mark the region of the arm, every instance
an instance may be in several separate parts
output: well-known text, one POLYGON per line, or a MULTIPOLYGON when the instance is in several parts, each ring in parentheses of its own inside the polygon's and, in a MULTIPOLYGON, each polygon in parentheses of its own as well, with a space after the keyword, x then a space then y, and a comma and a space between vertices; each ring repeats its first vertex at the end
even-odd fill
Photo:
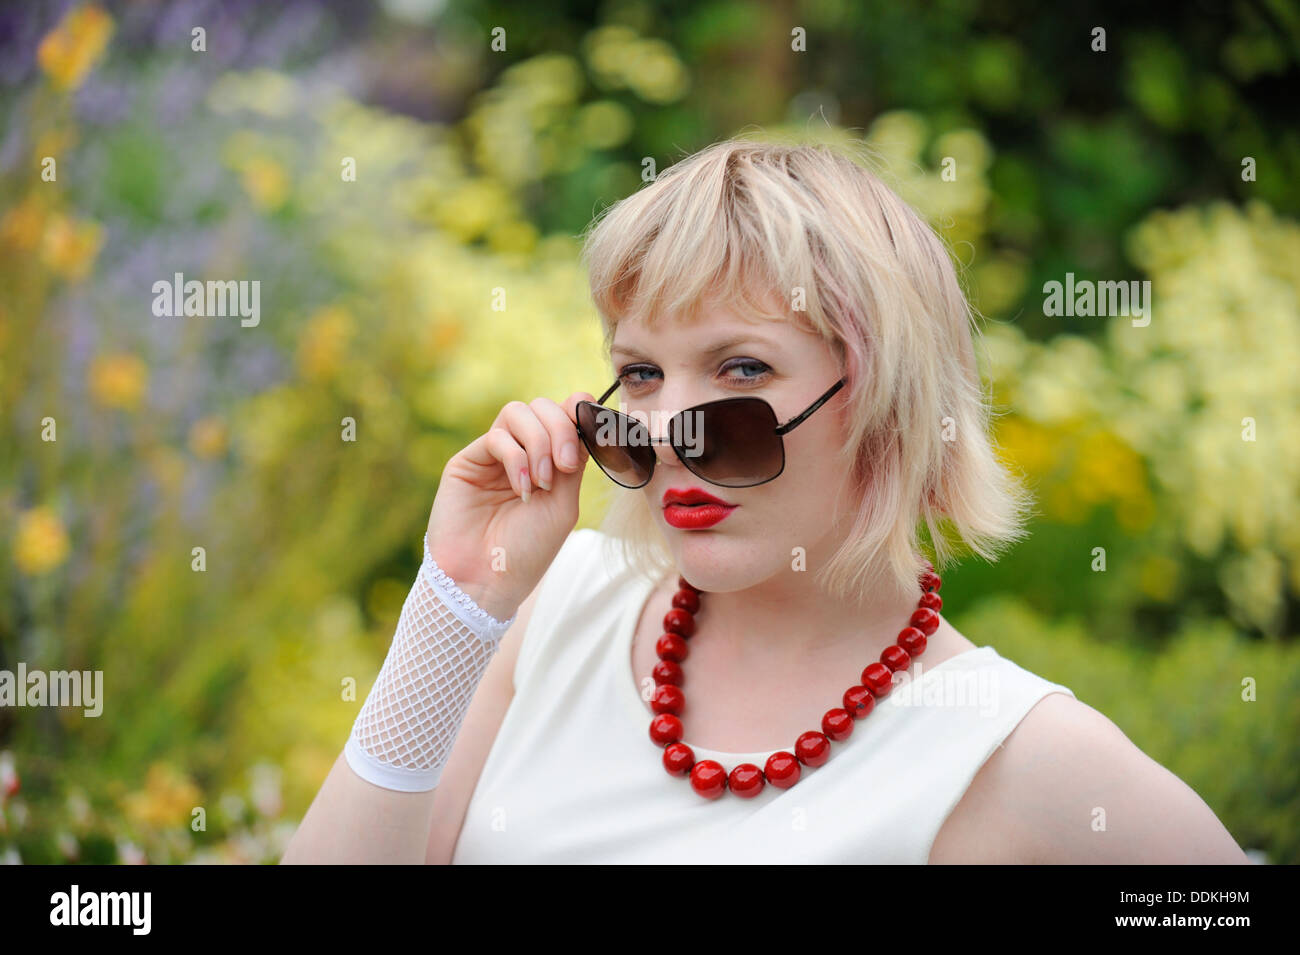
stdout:
MULTIPOLYGON (((281 862, 422 862, 427 855, 436 807, 434 796, 472 698, 518 609, 538 586, 577 521, 580 485, 587 454, 576 433, 576 403, 593 397, 576 391, 560 406, 546 398, 506 403, 489 430, 449 460, 442 473, 430 517, 420 572, 403 608, 394 641, 343 750, 283 856, 281 862), (429 542, 437 544, 436 561, 429 542)), ((504 711, 500 678, 491 708, 504 711)))
POLYGON ((426 546, 420 571, 404 605, 390 651, 354 725, 348 741, 287 848, 281 863, 423 863, 434 811, 434 794, 471 700, 512 619, 503 623, 474 608, 474 590, 462 591, 448 578, 440 576, 426 546))
POLYGON ((506 714, 515 696, 514 677, 521 645, 528 628, 541 587, 540 583, 520 607, 514 623, 503 638, 500 650, 491 663, 473 699, 437 788, 425 862, 432 865, 451 864, 465 821, 469 804, 506 714))
POLYGON ((1093 708, 1063 694, 1049 694, 1035 706, 984 768, 991 770, 983 788, 999 792, 999 828, 1007 830, 1006 844, 1016 846, 1017 861, 1032 864, 1249 864, 1249 859, 1205 802, 1189 786, 1134 745, 1113 722, 1093 708))

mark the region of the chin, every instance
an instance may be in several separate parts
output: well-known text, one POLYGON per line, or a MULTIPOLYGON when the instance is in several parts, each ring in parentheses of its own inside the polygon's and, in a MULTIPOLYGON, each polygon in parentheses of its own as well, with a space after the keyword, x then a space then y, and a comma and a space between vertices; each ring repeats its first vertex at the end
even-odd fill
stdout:
POLYGON ((715 531, 686 531, 668 527, 668 545, 676 560, 677 566, 683 576, 702 591, 723 593, 748 588, 780 568, 764 568, 755 557, 763 555, 767 542, 747 536, 729 535, 715 531))

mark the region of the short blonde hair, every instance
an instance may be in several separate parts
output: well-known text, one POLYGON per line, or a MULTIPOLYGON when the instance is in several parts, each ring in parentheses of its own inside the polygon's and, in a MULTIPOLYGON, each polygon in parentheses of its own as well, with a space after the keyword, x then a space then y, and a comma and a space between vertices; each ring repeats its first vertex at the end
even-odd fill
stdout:
MULTIPOLYGON (((582 251, 608 354, 619 320, 635 314, 651 324, 664 314, 691 321, 712 304, 736 305, 745 317, 789 321, 820 335, 833 347, 844 373, 852 432, 840 451, 859 501, 854 527, 828 565, 818 570, 820 586, 843 599, 888 581, 906 593, 925 569, 917 527, 924 520, 939 572, 955 552, 937 526, 946 517, 973 552, 995 561, 1002 546, 1024 537, 1030 494, 996 459, 988 429, 992 411, 980 378, 974 347, 974 313, 962 292, 946 245, 918 214, 875 176, 851 147, 731 140, 715 143, 667 168, 644 188, 602 211, 585 230, 582 251), (793 308, 800 290, 806 310, 793 308)), ((644 575, 662 576, 674 567, 643 493, 619 493, 610 506, 600 529, 622 543, 625 558, 644 575)))

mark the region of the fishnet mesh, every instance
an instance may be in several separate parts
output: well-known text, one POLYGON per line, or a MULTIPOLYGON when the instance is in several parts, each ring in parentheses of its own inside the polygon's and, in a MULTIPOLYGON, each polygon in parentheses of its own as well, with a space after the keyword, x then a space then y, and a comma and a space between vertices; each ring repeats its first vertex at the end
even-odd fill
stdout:
POLYGON ((355 721, 344 754, 355 773, 377 786, 402 791, 426 791, 436 787, 473 695, 503 635, 515 618, 499 622, 476 605, 436 564, 429 552, 426 535, 422 564, 403 606, 392 643, 380 672, 355 721))

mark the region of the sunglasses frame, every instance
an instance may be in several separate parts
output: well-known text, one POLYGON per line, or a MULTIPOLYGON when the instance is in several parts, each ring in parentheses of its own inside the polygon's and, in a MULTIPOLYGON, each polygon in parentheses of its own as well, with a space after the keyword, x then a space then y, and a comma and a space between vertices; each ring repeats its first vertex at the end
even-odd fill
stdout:
MULTIPOLYGON (((680 461, 694 475, 704 481, 717 486, 733 488, 759 486, 774 480, 784 472, 785 458, 783 437, 808 418, 844 386, 847 379, 842 377, 806 409, 783 424, 778 424, 774 432, 781 447, 781 466, 777 473, 761 481, 743 485, 728 485, 717 482, 697 473, 687 459, 683 449, 673 442, 671 436, 660 439, 648 434, 648 429, 639 421, 630 415, 603 406, 605 402, 621 384, 621 378, 616 380, 596 402, 579 402, 579 405, 591 403, 603 411, 610 411, 629 419, 634 425, 647 431, 647 439, 643 445, 650 447, 659 444, 669 444, 680 461)), ((575 428, 580 440, 602 472, 621 487, 635 490, 646 486, 652 479, 658 455, 652 455, 647 478, 643 483, 633 486, 625 485, 608 473, 592 451, 580 426, 575 423, 575 428)), ((742 401, 758 401, 767 406, 774 420, 778 420, 775 411, 766 399, 752 395, 720 399, 693 406, 677 413, 674 417, 700 411, 712 405, 742 401)))

